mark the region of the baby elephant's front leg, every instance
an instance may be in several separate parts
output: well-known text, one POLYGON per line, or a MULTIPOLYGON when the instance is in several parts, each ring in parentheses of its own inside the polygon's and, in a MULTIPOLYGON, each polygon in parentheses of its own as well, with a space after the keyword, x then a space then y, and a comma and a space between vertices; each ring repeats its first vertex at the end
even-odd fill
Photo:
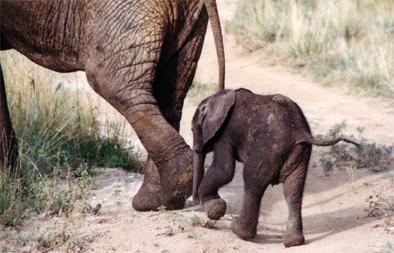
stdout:
POLYGON ((201 183, 199 190, 199 194, 203 204, 205 212, 206 212, 209 219, 216 220, 220 219, 225 214, 226 208, 226 202, 222 199, 220 197, 218 193, 218 189, 231 181, 234 175, 235 161, 234 157, 232 153, 232 149, 231 145, 221 145, 220 148, 217 146, 215 146, 215 151, 214 160, 212 165, 207 171, 201 183))
POLYGON ((222 217, 223 217, 226 211, 226 203, 223 199, 219 198, 215 198, 217 199, 210 199, 204 202, 203 204, 204 210, 207 214, 207 217, 212 220, 218 220, 222 217))
POLYGON ((213 164, 208 170, 201 183, 199 190, 199 194, 203 204, 204 209, 207 214, 208 218, 212 220, 217 220, 224 216, 226 209, 226 202, 222 199, 220 197, 218 193, 218 189, 225 184, 231 181, 232 178, 230 174, 226 176, 222 171, 224 170, 218 170, 213 164))

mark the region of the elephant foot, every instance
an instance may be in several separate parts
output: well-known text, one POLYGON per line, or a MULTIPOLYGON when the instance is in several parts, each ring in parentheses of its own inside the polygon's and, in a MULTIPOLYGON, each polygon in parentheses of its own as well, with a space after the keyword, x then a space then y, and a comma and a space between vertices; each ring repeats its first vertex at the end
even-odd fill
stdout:
POLYGON ((141 187, 137 194, 134 197, 132 201, 132 205, 135 210, 143 212, 144 211, 157 211, 160 206, 162 205, 161 198, 161 193, 156 191, 151 191, 153 190, 149 188, 151 187, 141 187))
POLYGON ((223 199, 217 198, 219 199, 211 199, 206 201, 203 205, 204 209, 207 214, 208 218, 212 220, 219 220, 225 214, 226 210, 226 203, 223 199))
POLYGON ((138 211, 156 211, 162 204, 162 195, 161 190, 160 179, 158 171, 152 160, 149 159, 144 170, 144 180, 142 186, 134 197, 132 201, 133 208, 138 211))
POLYGON ((186 147, 184 151, 178 155, 177 155, 175 159, 163 166, 165 168, 172 168, 171 170, 163 171, 161 174, 162 196, 162 202, 166 209, 170 210, 174 210, 183 209, 185 205, 187 198, 191 195, 192 189, 192 152, 189 147, 186 147))
POLYGON ((172 198, 166 201, 162 204, 167 210, 179 210, 184 208, 185 207, 186 199, 183 197, 178 198, 173 196, 172 198))
POLYGON ((192 152, 188 146, 185 146, 185 150, 176 157, 176 159, 172 159, 158 165, 161 169, 162 167, 161 176, 154 162, 149 158, 144 171, 144 181, 138 192, 133 199, 133 207, 138 211, 157 211, 162 205, 168 210, 175 210, 184 208, 186 200, 191 194, 192 190, 192 165, 191 167, 192 152))
POLYGON ((240 218, 236 218, 232 221, 231 228, 232 232, 234 233, 242 239, 247 240, 255 237, 257 232, 256 230, 256 226, 254 226, 248 225, 239 220, 241 219, 240 218))
POLYGON ((157 211, 162 205, 168 210, 175 210, 184 208, 185 203, 187 198, 191 193, 192 180, 191 157, 191 151, 187 151, 183 156, 179 156, 175 164, 166 164, 167 167, 174 168, 172 171, 162 172, 162 180, 158 170, 154 162, 149 158, 144 171, 144 180, 142 185, 137 194, 134 196, 132 204, 134 209, 138 211, 157 211))
POLYGON ((302 233, 300 232, 286 232, 283 237, 283 243, 285 247, 290 247, 302 245, 305 243, 305 239, 302 233))
POLYGON ((160 184, 158 188, 154 186, 150 185, 143 185, 139 190, 137 194, 134 197, 132 201, 132 205, 135 210, 140 211, 157 211, 160 206, 162 205, 161 199, 161 195, 160 184))
POLYGON ((157 211, 161 206, 168 210, 178 210, 184 208, 185 204, 185 198, 176 198, 174 197, 165 201, 162 201, 163 197, 161 192, 160 185, 156 186, 147 184, 142 186, 138 192, 134 197, 132 201, 133 208, 137 211, 157 211))

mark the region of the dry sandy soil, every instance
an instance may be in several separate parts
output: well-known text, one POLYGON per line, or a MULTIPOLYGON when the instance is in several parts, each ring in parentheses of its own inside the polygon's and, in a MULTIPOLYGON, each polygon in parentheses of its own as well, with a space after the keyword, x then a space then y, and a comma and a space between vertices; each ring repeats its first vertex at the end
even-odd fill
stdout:
MULTIPOLYGON (((315 149, 307 178, 303 208, 304 228, 307 245, 285 249, 281 241, 281 235, 284 231, 287 218, 287 207, 282 194, 281 186, 269 187, 263 199, 257 237, 251 241, 244 241, 235 236, 229 228, 233 217, 239 213, 243 191, 242 166, 238 164, 235 179, 219 191, 228 204, 226 216, 216 223, 208 222, 204 213, 196 207, 178 211, 167 211, 139 213, 132 209, 131 201, 142 181, 142 176, 120 170, 109 169, 101 170, 97 177, 91 203, 94 206, 99 203, 103 206, 97 215, 89 215, 78 218, 78 224, 73 224, 77 234, 81 237, 92 238, 83 246, 89 252, 259 252, 394 252, 394 235, 384 231, 382 218, 369 218, 365 210, 368 206, 366 199, 371 195, 393 193, 394 172, 373 174, 362 170, 352 173, 346 170, 335 170, 332 175, 326 177, 317 162, 322 149, 315 149)), ((233 37, 226 33, 225 37, 227 68, 227 88, 245 87, 259 94, 280 93, 287 95, 300 104, 310 122, 312 128, 315 133, 324 133, 335 124, 346 120, 348 134, 356 134, 357 127, 365 127, 364 136, 370 140, 383 144, 394 145, 394 106, 392 102, 376 98, 352 95, 338 87, 326 87, 320 86, 301 76, 292 74, 286 69, 275 67, 266 67, 257 56, 248 55, 235 45, 233 37)), ((217 65, 212 37, 209 30, 196 77, 200 83, 214 83, 217 79, 217 65)), ((187 142, 191 143, 190 121, 196 107, 189 99, 185 104, 181 128, 181 132, 187 142)), ((28 230, 29 226, 37 226, 48 227, 62 224, 62 218, 28 220, 22 230, 28 230)), ((229 20, 234 11, 234 4, 229 1, 219 1, 219 7, 222 20, 229 20)), ((28 245, 18 250, 30 251, 35 248, 28 245)), ((64 248, 52 250, 61 253, 64 248)))

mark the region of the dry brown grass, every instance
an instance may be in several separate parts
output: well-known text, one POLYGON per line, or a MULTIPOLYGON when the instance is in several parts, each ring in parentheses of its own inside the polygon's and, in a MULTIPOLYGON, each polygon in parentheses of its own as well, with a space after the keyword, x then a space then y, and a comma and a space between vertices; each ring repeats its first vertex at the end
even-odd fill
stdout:
POLYGON ((315 0, 250 0, 246 1, 240 1, 236 14, 230 25, 239 43, 250 50, 262 53, 269 62, 284 64, 312 73, 315 78, 325 84, 332 83, 342 84, 348 83, 374 94, 393 97, 394 93, 394 2, 390 0, 362 0, 358 1, 338 0, 319 1, 315 0))

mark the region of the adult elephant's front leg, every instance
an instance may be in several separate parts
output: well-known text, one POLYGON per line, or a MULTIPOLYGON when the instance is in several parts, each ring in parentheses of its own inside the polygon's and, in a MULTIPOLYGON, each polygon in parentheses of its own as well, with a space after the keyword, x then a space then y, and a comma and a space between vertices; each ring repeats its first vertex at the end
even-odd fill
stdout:
POLYGON ((183 101, 192 81, 201 51, 207 21, 206 17, 196 26, 193 35, 177 53, 166 61, 162 51, 164 35, 159 32, 164 30, 159 27, 154 27, 150 30, 142 30, 148 34, 137 36, 130 34, 130 38, 118 37, 123 41, 130 41, 131 45, 123 45, 115 41, 111 43, 121 45, 116 49, 104 48, 99 44, 95 46, 87 65, 87 77, 94 90, 114 106, 128 121, 136 132, 147 151, 150 159, 145 172, 145 182, 133 200, 134 208, 141 211, 156 210, 161 204, 170 209, 178 209, 183 207, 186 199, 191 193, 192 169, 192 153, 190 148, 178 133, 183 101))
MULTIPOLYGON (((151 92, 150 82, 139 83, 138 80, 131 82, 130 87, 123 87, 112 90, 112 85, 108 87, 104 87, 99 83, 103 83, 97 75, 97 71, 89 71, 87 74, 88 79, 97 92, 113 105, 127 120, 131 125, 147 151, 152 161, 148 161, 146 174, 156 173, 155 177, 145 179, 143 191, 140 190, 143 194, 138 197, 139 201, 133 201, 134 206, 138 211, 156 210, 161 204, 171 209, 183 207, 187 195, 179 185, 172 183, 172 180, 177 179, 177 175, 176 171, 187 169, 191 171, 191 150, 171 124, 166 120, 161 111, 156 100, 151 92), (157 180, 157 175, 154 164, 159 168, 160 180, 157 180), (163 189, 160 192, 159 181, 163 189), (163 175, 169 176, 171 178, 163 178, 163 175)), ((153 72, 147 67, 155 67, 144 64, 140 66, 142 72, 148 75, 144 78, 149 78, 148 74, 153 72)), ((106 81, 105 83, 114 83, 119 82, 115 77, 112 81, 106 81)), ((138 79, 142 78, 138 75, 138 79)))
MULTIPOLYGON (((200 56, 206 30, 207 16, 204 13, 192 32, 191 39, 169 60, 160 64, 154 86, 154 95, 158 102, 162 113, 168 122, 179 132, 181 118, 183 105, 186 94, 192 83, 196 69, 198 60, 200 56)), ((143 211, 148 210, 154 210, 162 204, 169 208, 182 208, 185 202, 173 200, 160 202, 158 196, 168 195, 171 194, 171 189, 166 189, 165 185, 176 186, 174 194, 180 194, 185 196, 185 200, 191 194, 192 178, 192 172, 190 164, 185 167, 178 167, 171 170, 163 170, 161 174, 163 179, 167 181, 161 184, 164 185, 163 192, 161 192, 162 187, 160 184, 160 175, 157 168, 153 162, 149 160, 144 171, 144 180, 143 184, 133 199, 133 207, 137 210, 143 211)))
POLYGON ((0 66, 0 170, 9 167, 13 169, 16 174, 15 168, 16 166, 18 154, 17 143, 15 136, 14 130, 13 130, 10 117, 7 103, 7 99, 4 80, 1 65, 0 66))

